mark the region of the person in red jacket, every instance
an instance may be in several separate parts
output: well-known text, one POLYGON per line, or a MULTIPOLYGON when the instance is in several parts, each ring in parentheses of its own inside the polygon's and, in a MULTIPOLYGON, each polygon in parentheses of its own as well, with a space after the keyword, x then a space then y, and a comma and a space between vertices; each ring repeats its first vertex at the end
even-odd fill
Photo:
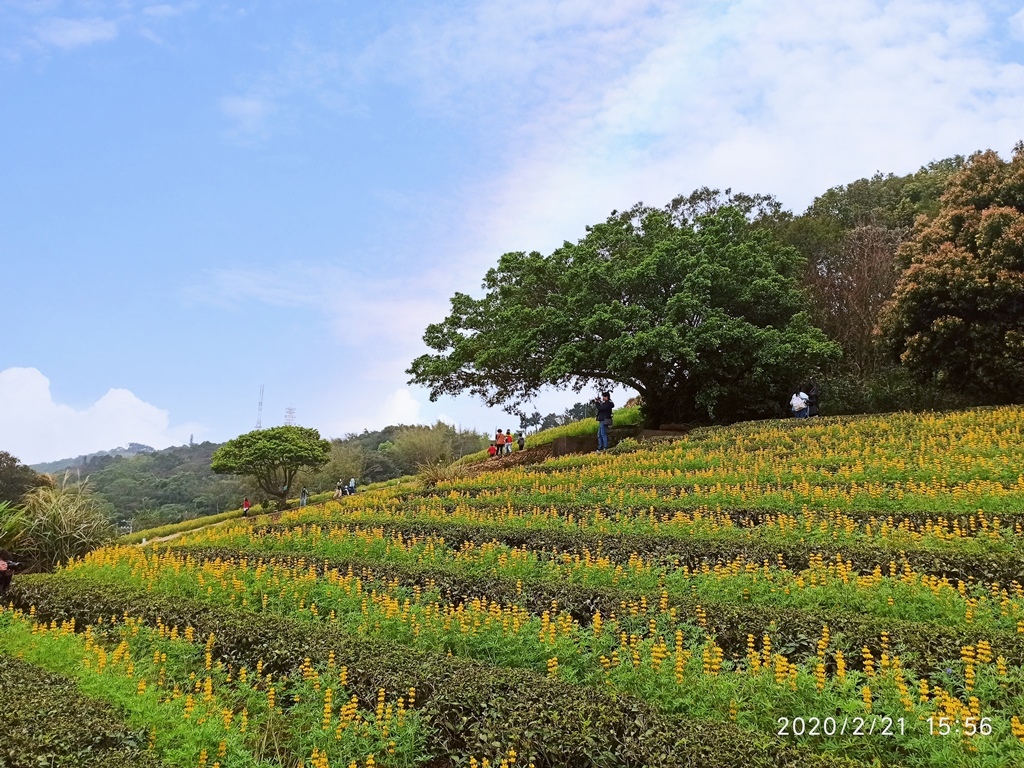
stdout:
POLYGON ((488 455, 492 458, 497 455, 497 449, 495 443, 491 443, 487 449, 488 455))

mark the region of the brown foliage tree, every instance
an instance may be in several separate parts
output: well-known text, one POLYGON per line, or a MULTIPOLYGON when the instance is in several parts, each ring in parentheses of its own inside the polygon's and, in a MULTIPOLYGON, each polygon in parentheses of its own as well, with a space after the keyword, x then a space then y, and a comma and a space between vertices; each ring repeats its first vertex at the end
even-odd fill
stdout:
POLYGON ((859 380, 867 380, 880 374, 887 366, 875 332, 884 305, 890 299, 901 269, 895 253, 919 216, 933 216, 939 211, 941 195, 949 178, 962 168, 965 158, 958 156, 930 163, 914 173, 902 176, 878 173, 846 185, 833 187, 818 197, 800 217, 770 222, 783 239, 798 248, 808 259, 803 281, 811 301, 815 323, 843 348, 842 367, 859 380))
POLYGON ((846 233, 832 258, 810 265, 805 280, 818 316, 818 323, 830 338, 838 342, 843 349, 845 362, 858 376, 869 376, 876 372, 882 360, 875 335, 880 312, 893 293, 900 272, 895 253, 906 234, 906 230, 863 224, 846 233))
POLYGON ((1013 159, 1006 163, 994 151, 977 152, 951 181, 942 197, 940 211, 933 220, 919 220, 910 239, 898 251, 906 269, 899 280, 893 298, 885 310, 882 328, 892 351, 916 378, 992 402, 1018 401, 1024 394, 1024 141, 1015 147, 1013 159))

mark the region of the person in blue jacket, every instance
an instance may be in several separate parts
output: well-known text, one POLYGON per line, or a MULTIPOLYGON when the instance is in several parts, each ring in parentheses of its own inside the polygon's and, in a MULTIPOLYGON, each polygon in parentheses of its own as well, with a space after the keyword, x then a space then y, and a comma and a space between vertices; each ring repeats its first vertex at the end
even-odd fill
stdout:
POLYGON ((605 391, 601 393, 600 398, 594 401, 597 409, 597 419, 599 427, 598 434, 598 452, 608 449, 608 431, 612 424, 614 404, 610 398, 610 392, 605 391))

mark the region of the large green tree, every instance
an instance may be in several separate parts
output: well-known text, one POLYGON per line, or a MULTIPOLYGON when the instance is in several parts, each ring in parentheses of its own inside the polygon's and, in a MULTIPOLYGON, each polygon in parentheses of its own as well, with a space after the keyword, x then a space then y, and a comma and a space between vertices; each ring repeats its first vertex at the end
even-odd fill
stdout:
POLYGON ((589 228, 586 237, 547 254, 507 252, 486 275, 481 300, 459 292, 451 299, 451 313, 444 321, 427 327, 423 340, 435 352, 418 357, 408 370, 412 383, 429 386, 431 398, 468 391, 515 412, 544 386, 582 388, 620 384, 641 393, 646 421, 651 424, 686 421, 728 421, 781 414, 789 392, 820 365, 840 354, 838 348, 810 323, 797 279, 804 262, 795 248, 781 244, 762 219, 779 214, 774 199, 701 190, 660 210, 640 205, 589 228))
POLYGON ((35 488, 40 487, 52 486, 52 480, 46 475, 37 474, 32 468, 21 463, 19 459, 6 451, 0 451, 0 502, 6 501, 13 505, 19 504, 25 494, 35 488))
POLYGON ((971 396, 977 402, 1019 401, 1024 391, 1024 143, 1019 143, 1009 163, 990 150, 972 155, 964 168, 952 178, 942 196, 937 216, 919 220, 910 239, 899 249, 905 268, 886 312, 883 327, 893 352, 917 379, 971 396))
POLYGON ((215 473, 239 475, 251 477, 262 491, 285 507, 294 478, 300 470, 320 468, 330 460, 331 446, 329 440, 321 439, 317 429, 294 426, 282 426, 250 432, 227 442, 214 453, 211 460, 211 467, 215 473))

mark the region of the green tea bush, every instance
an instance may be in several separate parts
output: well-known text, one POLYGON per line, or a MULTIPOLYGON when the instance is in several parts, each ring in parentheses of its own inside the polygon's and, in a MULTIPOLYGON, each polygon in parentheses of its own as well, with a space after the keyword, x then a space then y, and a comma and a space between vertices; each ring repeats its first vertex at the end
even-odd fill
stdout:
POLYGON ((608 453, 617 454, 631 453, 642 449, 643 447, 641 443, 636 438, 626 437, 618 442, 616 445, 609 449, 608 453))
MULTIPOLYGON (((892 650, 900 654, 908 670, 932 671, 950 659, 958 659, 962 647, 982 639, 990 641, 995 651, 1014 664, 1024 663, 1024 638, 1022 634, 975 625, 952 626, 882 617, 837 608, 810 610, 787 606, 756 604, 738 604, 687 594, 669 593, 668 605, 696 622, 698 606, 706 616, 705 634, 713 636, 729 657, 742 659, 747 649, 747 635, 771 634, 790 657, 803 661, 814 657, 823 624, 830 626, 834 647, 848 651, 851 669, 860 667, 859 652, 864 647, 878 649, 880 632, 888 632, 892 650)), ((456 567, 403 564, 355 558, 334 561, 304 552, 273 552, 278 562, 297 565, 300 561, 322 573, 325 569, 352 570, 372 581, 438 590, 452 602, 467 602, 480 597, 501 604, 521 604, 538 616, 555 603, 583 626, 588 626, 597 610, 607 617, 623 610, 623 605, 645 598, 653 605, 658 596, 620 587, 588 587, 557 580, 527 581, 490 575, 476 575, 456 567)), ((190 547, 177 550, 199 561, 259 561, 271 553, 254 550, 190 547)))
POLYGON ((158 618, 170 626, 193 626, 200 637, 215 633, 214 654, 227 663, 253 668, 262 660, 264 670, 283 675, 294 671, 305 657, 322 664, 333 650, 336 664, 348 666, 348 682, 360 698, 372 698, 380 688, 395 690, 416 687, 416 703, 430 731, 428 739, 441 756, 463 763, 470 755, 499 758, 510 743, 538 768, 624 768, 644 765, 653 767, 758 768, 853 768, 861 764, 782 744, 773 738, 751 739, 733 724, 662 715, 637 698, 549 679, 528 670, 495 667, 459 658, 425 652, 395 643, 357 638, 327 626, 280 616, 251 613, 176 596, 155 594, 125 585, 117 589, 85 578, 25 578, 11 593, 17 607, 34 606, 40 619, 60 621, 76 617, 80 625, 127 612, 155 624, 158 618))
POLYGON ((48 672, 12 657, 0 655, 0 765, 4 768, 40 768, 44 766, 63 766, 79 768, 121 768, 128 765, 139 768, 160 768, 161 762, 147 751, 146 732, 128 727, 109 705, 81 694, 73 680, 48 672))

